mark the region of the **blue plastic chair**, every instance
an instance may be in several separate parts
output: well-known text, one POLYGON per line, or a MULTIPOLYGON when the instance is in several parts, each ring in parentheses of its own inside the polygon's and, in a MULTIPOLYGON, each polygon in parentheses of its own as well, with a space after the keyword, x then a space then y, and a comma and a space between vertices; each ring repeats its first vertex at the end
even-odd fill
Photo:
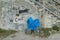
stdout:
POLYGON ((29 17, 27 21, 27 29, 30 30, 37 30, 38 27, 40 27, 40 23, 39 19, 37 19, 33 20, 32 17, 29 17))

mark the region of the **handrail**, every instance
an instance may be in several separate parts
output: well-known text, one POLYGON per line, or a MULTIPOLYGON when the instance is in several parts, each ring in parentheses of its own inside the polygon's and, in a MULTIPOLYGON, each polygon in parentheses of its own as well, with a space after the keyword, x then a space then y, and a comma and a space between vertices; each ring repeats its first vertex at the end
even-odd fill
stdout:
POLYGON ((52 13, 56 16, 60 19, 60 17, 58 17, 59 16, 53 13, 53 12, 46 8, 46 9, 52 13))
POLYGON ((60 18, 60 15, 59 17, 56 13, 55 15, 54 12, 53 12, 47 8, 46 7, 42 4, 38 2, 34 1, 43 7, 44 6, 45 8, 46 9, 48 10, 59 18, 60 18))
POLYGON ((60 12, 60 10, 59 10, 54 6, 45 1, 46 3, 53 7, 60 12))

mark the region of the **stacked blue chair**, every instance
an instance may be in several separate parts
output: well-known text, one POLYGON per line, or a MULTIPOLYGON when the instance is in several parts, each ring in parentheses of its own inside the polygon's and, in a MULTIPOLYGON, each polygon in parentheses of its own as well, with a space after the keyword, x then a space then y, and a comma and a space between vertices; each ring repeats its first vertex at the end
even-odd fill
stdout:
POLYGON ((27 21, 27 29, 30 30, 37 30, 38 27, 40 27, 40 23, 39 19, 32 20, 34 19, 31 17, 29 17, 27 21))

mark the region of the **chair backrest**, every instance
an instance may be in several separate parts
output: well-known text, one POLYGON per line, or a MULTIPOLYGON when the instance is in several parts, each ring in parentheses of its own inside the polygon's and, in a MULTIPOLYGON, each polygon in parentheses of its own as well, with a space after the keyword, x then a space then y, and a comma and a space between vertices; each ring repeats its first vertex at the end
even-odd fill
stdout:
POLYGON ((40 23, 39 19, 37 19, 33 20, 32 17, 29 17, 27 21, 27 29, 30 30, 36 30, 39 26, 40 28, 40 23))

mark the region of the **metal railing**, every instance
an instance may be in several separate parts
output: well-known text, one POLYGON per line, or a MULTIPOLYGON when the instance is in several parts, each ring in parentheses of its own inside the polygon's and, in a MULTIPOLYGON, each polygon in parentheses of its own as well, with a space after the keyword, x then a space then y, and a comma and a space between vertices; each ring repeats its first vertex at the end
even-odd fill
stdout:
POLYGON ((43 2, 49 4, 45 6, 45 5, 40 3, 40 2, 35 1, 35 3, 39 4, 38 5, 43 7, 44 5, 45 9, 46 9, 50 12, 57 16, 59 19, 60 17, 60 11, 58 10, 57 9, 57 8, 50 4, 46 1, 43 2), (50 8, 51 7, 53 7, 53 9, 50 8), (56 10, 54 11, 51 10, 56 10), (46 8, 46 6, 47 6, 47 7, 46 8), (48 7, 49 5, 49 8, 48 7))

